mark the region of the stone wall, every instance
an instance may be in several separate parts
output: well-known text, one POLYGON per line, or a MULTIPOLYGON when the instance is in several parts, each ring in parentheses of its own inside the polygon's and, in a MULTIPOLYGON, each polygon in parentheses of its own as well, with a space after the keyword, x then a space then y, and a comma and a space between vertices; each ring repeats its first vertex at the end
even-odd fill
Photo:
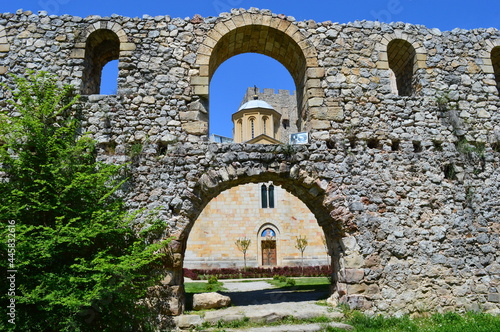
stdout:
MULTIPOLYGON (((95 72, 105 58, 119 57, 118 94, 110 96, 90 95, 82 96, 83 129, 100 142, 102 159, 117 162, 132 161, 133 177, 126 193, 130 208, 159 208, 168 232, 178 238, 172 242, 172 264, 165 269, 166 278, 155 294, 170 294, 160 302, 159 315, 179 314, 183 309, 182 267, 186 241, 197 217, 212 198, 227 189, 241 184, 271 181, 297 196, 310 209, 325 233, 334 269, 334 288, 348 302, 372 312, 397 314, 436 310, 462 310, 477 309, 499 313, 500 300, 499 216, 500 212, 500 101, 498 87, 500 32, 495 29, 441 31, 418 25, 361 21, 345 24, 296 20, 292 17, 253 8, 210 17, 174 18, 166 16, 136 18, 52 16, 19 11, 14 14, 0 14, 0 72, 22 74, 26 69, 47 70, 84 92, 95 91, 95 72), (268 146, 208 143, 208 89, 211 76, 224 60, 243 52, 256 52, 273 57, 289 70, 296 83, 299 129, 310 133, 311 143, 306 146, 268 146), (120 41, 110 48, 100 46, 108 40, 120 41)), ((1 74, 0 81, 8 81, 8 76, 1 74)))

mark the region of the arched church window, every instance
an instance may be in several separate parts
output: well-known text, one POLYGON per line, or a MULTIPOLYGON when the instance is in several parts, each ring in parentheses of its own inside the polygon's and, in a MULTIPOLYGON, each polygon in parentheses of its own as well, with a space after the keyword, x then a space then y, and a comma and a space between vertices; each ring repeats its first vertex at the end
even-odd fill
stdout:
POLYGON ((500 93, 500 46, 494 47, 491 53, 491 59, 494 71, 495 79, 498 92, 500 93))
POLYGON ((274 186, 271 184, 268 189, 269 201, 269 208, 273 208, 275 207, 274 198, 274 186))
POLYGON ((119 59, 120 45, 119 39, 115 32, 107 29, 100 29, 91 33, 87 39, 86 42, 82 88, 81 93, 85 95, 95 94, 99 94, 100 92, 102 76, 102 71, 105 65, 109 63, 110 61, 119 59))
POLYGON ((251 137, 252 139, 255 138, 255 118, 250 118, 250 122, 251 132, 251 137))
POLYGON ((261 187, 261 207, 264 208, 273 208, 275 207, 274 194, 274 185, 270 184, 272 185, 266 186, 264 183, 261 187))
POLYGON ((237 133, 238 136, 239 134, 239 141, 242 142, 243 140, 243 127, 242 120, 238 120, 237 122, 236 129, 235 138, 237 133))
POLYGON ((261 187, 261 207, 263 208, 267 208, 268 206, 267 186, 263 184, 261 187))
POLYGON ((393 86, 393 92, 401 96, 411 96, 413 93, 413 81, 414 71, 416 64, 416 52, 413 46, 408 41, 400 39, 395 39, 388 44, 387 49, 388 60, 390 69, 395 77, 395 87, 398 91, 395 91, 393 86))
POLYGON ((266 136, 267 134, 267 125, 268 119, 267 117, 263 117, 263 132, 266 136))

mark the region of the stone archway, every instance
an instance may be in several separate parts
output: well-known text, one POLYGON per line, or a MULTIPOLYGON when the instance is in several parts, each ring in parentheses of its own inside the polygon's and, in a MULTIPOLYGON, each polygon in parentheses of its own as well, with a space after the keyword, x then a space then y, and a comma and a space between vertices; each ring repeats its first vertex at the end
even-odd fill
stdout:
POLYGON ((208 99, 210 81, 217 68, 226 60, 236 55, 244 53, 259 53, 270 57, 278 61, 289 71, 295 82, 297 94, 298 124, 300 129, 302 123, 307 121, 310 116, 320 112, 319 108, 324 105, 325 97, 324 91, 321 87, 320 80, 324 75, 324 69, 319 67, 316 50, 313 46, 293 23, 286 20, 269 15, 244 13, 232 17, 228 20, 219 22, 213 29, 208 32, 197 52, 196 64, 199 68, 199 74, 190 78, 194 93, 203 99, 208 99))
MULTIPOLYGON (((346 206, 344 198, 334 194, 335 188, 326 186, 321 179, 310 175, 297 165, 291 166, 288 162, 267 164, 262 162, 255 161, 252 165, 232 163, 228 161, 223 165, 207 170, 200 175, 196 185, 192 188, 189 210, 183 210, 184 216, 182 218, 185 223, 176 241, 177 249, 174 259, 174 267, 177 267, 175 273, 180 287, 175 287, 178 291, 183 292, 182 270, 184 255, 189 234, 199 215, 210 201, 224 191, 235 186, 251 183, 273 182, 297 197, 307 206, 314 215, 325 235, 332 266, 332 293, 337 290, 338 275, 340 270, 340 257, 342 250, 342 241, 344 225, 352 216, 346 206)), ((184 296, 180 292, 177 297, 182 300, 184 296)))

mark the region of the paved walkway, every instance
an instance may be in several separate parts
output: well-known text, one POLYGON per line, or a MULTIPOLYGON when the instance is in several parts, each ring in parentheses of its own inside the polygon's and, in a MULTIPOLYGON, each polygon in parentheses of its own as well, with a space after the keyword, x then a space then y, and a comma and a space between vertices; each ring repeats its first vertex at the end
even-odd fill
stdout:
MULTIPOLYGON (((319 299, 324 299, 328 294, 323 291, 301 291, 296 288, 276 288, 263 280, 251 280, 243 282, 240 278, 236 280, 221 280, 227 291, 221 293, 231 298, 233 306, 228 308, 205 312, 204 317, 197 315, 186 315, 178 317, 178 323, 185 328, 200 325, 204 322, 215 323, 219 321, 230 322, 246 318, 251 322, 270 323, 278 321, 286 317, 292 316, 298 319, 309 319, 322 316, 337 319, 344 317, 341 313, 328 306, 316 304, 319 299)), ((247 329, 224 329, 228 331, 262 332, 303 331, 308 332, 325 330, 325 324, 304 324, 300 325, 287 325, 247 329)), ((337 323, 331 323, 332 326, 348 330, 353 328, 349 325, 337 323)))

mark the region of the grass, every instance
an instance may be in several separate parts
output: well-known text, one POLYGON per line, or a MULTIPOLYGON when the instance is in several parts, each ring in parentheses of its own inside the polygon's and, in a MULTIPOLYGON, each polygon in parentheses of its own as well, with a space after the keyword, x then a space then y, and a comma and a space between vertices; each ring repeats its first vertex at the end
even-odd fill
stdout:
POLYGON ((286 287, 293 288, 293 290, 298 292, 315 291, 322 291, 329 292, 330 283, 327 277, 306 277, 304 278, 294 278, 292 279, 296 282, 292 285, 288 280, 292 278, 287 278, 282 280, 272 279, 274 280, 266 280, 266 282, 279 288, 284 288, 286 287))
MULTIPOLYGON (((385 317, 381 316, 369 317, 357 311, 349 311, 347 320, 343 322, 353 326, 355 332, 487 332, 500 331, 500 317, 496 317, 488 314, 480 313, 468 313, 463 315, 455 313, 437 314, 424 318, 412 318, 405 316, 399 318, 393 317, 385 317)), ((205 323, 199 329, 203 330, 207 328, 216 328, 211 331, 220 332, 230 328, 247 328, 283 325, 288 324, 292 325, 316 323, 330 323, 332 319, 322 316, 310 319, 297 319, 292 317, 288 317, 273 323, 264 323, 250 322, 248 318, 242 320, 230 322, 224 322, 220 321, 214 325, 205 323)), ((325 327, 324 332, 339 332, 345 330, 329 327, 325 327)))
MULTIPOLYGON (((381 316, 369 317, 357 311, 353 311, 347 314, 346 323, 355 327, 354 331, 359 332, 485 332, 500 331, 500 317, 496 317, 488 314, 470 312, 463 315, 451 312, 443 314, 436 313, 429 317, 416 318, 412 318, 405 316, 399 318, 393 317, 385 317, 381 316)), ((343 330, 328 327, 325 331, 332 332, 342 331, 343 330)))
POLYGON ((223 283, 222 282, 218 282, 214 284, 210 284, 206 282, 186 282, 185 284, 184 282, 185 290, 186 294, 191 294, 202 293, 211 292, 224 291, 223 283))

